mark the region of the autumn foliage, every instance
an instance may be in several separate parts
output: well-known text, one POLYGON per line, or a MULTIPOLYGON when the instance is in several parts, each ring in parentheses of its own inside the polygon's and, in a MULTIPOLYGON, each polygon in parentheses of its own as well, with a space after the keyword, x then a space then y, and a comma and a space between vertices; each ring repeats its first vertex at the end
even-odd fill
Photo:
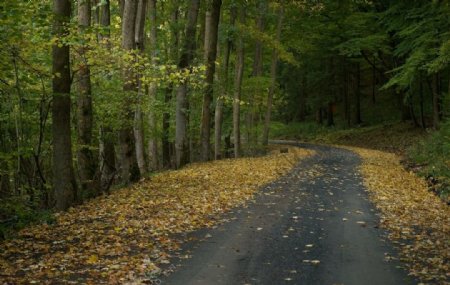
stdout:
POLYGON ((83 205, 56 215, 56 223, 33 226, 20 231, 18 238, 0 243, 0 281, 12 284, 49 284, 67 282, 94 284, 112 284, 123 283, 132 277, 159 272, 159 266, 170 262, 171 252, 179 248, 179 240, 173 238, 174 234, 211 226, 219 221, 220 214, 251 199, 259 187, 276 179, 290 170, 298 160, 312 154, 312 151, 290 148, 289 153, 280 153, 276 149, 269 156, 193 164, 181 170, 164 172, 130 187, 119 190, 110 195, 96 198, 83 205))

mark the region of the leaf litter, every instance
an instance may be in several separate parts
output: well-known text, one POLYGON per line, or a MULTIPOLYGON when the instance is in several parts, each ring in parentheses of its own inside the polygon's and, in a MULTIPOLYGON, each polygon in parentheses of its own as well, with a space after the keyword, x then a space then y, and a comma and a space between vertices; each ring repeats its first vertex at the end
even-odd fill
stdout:
POLYGON ((161 267, 170 263, 170 256, 179 249, 181 241, 173 237, 176 234, 188 232, 204 227, 210 227, 218 223, 220 215, 234 207, 244 204, 251 199, 260 187, 287 173, 299 160, 312 155, 313 151, 290 147, 288 153, 280 153, 279 147, 272 147, 272 152, 268 156, 253 158, 229 159, 205 163, 196 163, 179 170, 162 172, 148 180, 114 192, 110 195, 99 197, 66 212, 55 214, 56 223, 31 226, 20 231, 17 238, 0 243, 0 280, 2 284, 52 284, 56 283, 79 284, 121 284, 137 278, 157 276, 162 273, 161 267))
POLYGON ((369 191, 370 198, 381 212, 381 226, 389 230, 389 237, 400 248, 400 258, 407 264, 410 274, 420 279, 423 284, 429 283, 450 284, 450 268, 449 264, 450 256, 450 209, 441 199, 429 191, 426 182, 411 172, 406 171, 400 163, 400 157, 394 154, 378 151, 351 147, 350 149, 358 153, 364 159, 361 169, 364 179, 364 183, 369 191))

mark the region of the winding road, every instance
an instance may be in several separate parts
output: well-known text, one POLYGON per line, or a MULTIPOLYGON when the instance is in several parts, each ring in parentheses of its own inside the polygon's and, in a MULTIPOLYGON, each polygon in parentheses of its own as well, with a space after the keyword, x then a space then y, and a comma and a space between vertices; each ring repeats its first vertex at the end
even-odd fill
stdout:
POLYGON ((415 284, 397 260, 395 252, 385 237, 385 233, 377 227, 379 218, 375 209, 368 199, 367 194, 357 167, 361 162, 359 157, 351 151, 330 147, 301 144, 300 146, 313 149, 317 154, 300 162, 290 173, 279 180, 266 186, 248 207, 236 209, 228 215, 230 220, 214 229, 206 229, 192 233, 190 239, 199 239, 185 244, 181 254, 191 258, 180 259, 173 273, 161 280, 160 284, 186 285, 191 284, 228 284, 232 285, 245 284, 275 284, 388 285, 415 284))

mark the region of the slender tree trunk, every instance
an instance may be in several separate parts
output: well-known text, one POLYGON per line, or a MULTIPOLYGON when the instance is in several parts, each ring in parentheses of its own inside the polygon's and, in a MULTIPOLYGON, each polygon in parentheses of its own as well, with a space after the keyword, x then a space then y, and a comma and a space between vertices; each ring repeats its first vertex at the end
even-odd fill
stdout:
MULTIPOLYGON (((108 192, 111 185, 112 185, 116 171, 116 155, 114 145, 114 134, 113 129, 109 126, 100 126, 100 142, 99 146, 100 150, 100 160, 101 182, 101 188, 103 192, 108 192)), ((101 6, 100 17, 100 24, 102 28, 101 32, 99 34, 99 39, 101 43, 105 44, 107 49, 110 50, 110 45, 109 41, 110 33, 109 31, 110 27, 110 0, 106 0, 104 5, 101 6)))
POLYGON ((344 98, 343 102, 344 106, 344 118, 348 127, 352 126, 351 125, 350 107, 349 92, 349 81, 348 66, 344 59, 343 64, 343 74, 344 80, 343 85, 344 83, 343 94, 344 98))
POLYGON ((202 148, 201 157, 203 161, 209 160, 211 151, 210 148, 211 113, 211 106, 213 98, 213 89, 215 69, 215 64, 217 53, 218 29, 222 0, 213 0, 211 11, 206 12, 209 14, 209 24, 207 30, 208 34, 205 34, 205 40, 206 66, 206 80, 205 78, 206 85, 203 98, 201 133, 201 140, 202 148))
MULTIPOLYGON (((179 168, 189 162, 189 143, 187 134, 188 126, 188 107, 187 94, 188 88, 187 83, 183 83, 177 88, 176 103, 176 136, 175 140, 176 158, 176 167, 179 168)), ((189 67, 195 51, 195 39, 197 19, 198 16, 200 0, 189 0, 189 6, 185 36, 183 45, 183 49, 178 66, 182 70, 189 67)))
MULTIPOLYGON (((150 137, 148 145, 149 162, 150 170, 157 170, 159 167, 159 163, 158 146, 156 134, 157 132, 157 123, 156 112, 150 109, 148 116, 148 120, 150 131, 150 137)), ((149 0, 149 10, 150 34, 149 38, 150 42, 150 55, 153 66, 157 64, 157 31, 156 14, 156 10, 157 0, 149 0)), ((151 105, 156 101, 157 87, 155 83, 151 83, 149 87, 149 94, 151 105)))
POLYGON ((420 103, 420 115, 421 125, 424 130, 426 127, 424 112, 424 94, 422 77, 420 74, 419 79, 419 85, 420 103))
MULTIPOLYGON (((236 51, 237 55, 235 71, 234 87, 233 106, 233 125, 234 147, 234 157, 237 158, 240 156, 241 149, 240 128, 240 114, 241 92, 244 64, 244 44, 242 35, 239 35, 237 42, 237 47, 236 51)), ((245 16, 245 12, 244 7, 240 7, 239 18, 240 24, 244 25, 245 16)))
MULTIPOLYGON (((222 157, 221 143, 222 135, 223 114, 224 104, 224 98, 229 96, 228 95, 229 67, 229 63, 232 44, 232 40, 228 39, 226 45, 224 53, 224 61, 221 81, 221 93, 219 97, 216 102, 215 115, 215 141, 214 156, 216 160, 222 157)), ((236 9, 232 7, 230 18, 230 25, 234 27, 236 16, 236 9)))
MULTIPOLYGON (((140 175, 143 176, 147 171, 146 163, 145 159, 144 140, 143 120, 142 109, 142 98, 145 93, 146 89, 144 84, 137 78, 138 89, 137 103, 134 115, 134 127, 133 131, 134 133, 135 145, 136 159, 139 170, 140 175)), ((147 0, 138 0, 138 4, 136 17, 135 30, 135 41, 136 47, 142 55, 145 49, 145 42, 144 33, 146 13, 147 4, 147 0)), ((140 76, 138 73, 137 77, 139 77, 140 76)))
POLYGON ((440 108, 439 83, 439 74, 437 73, 432 76, 432 112, 433 124, 433 128, 437 130, 440 126, 440 116, 439 112, 440 108))
POLYGON ((356 65, 356 76, 355 89, 356 87, 355 94, 355 124, 358 125, 362 123, 361 116, 361 92, 360 65, 358 62, 356 65))
MULTIPOLYGON (((163 130, 162 139, 162 155, 163 167, 167 168, 171 167, 171 144, 169 140, 170 122, 170 114, 168 111, 164 111, 162 119, 162 132, 163 130)), ((169 47, 169 50, 167 54, 172 60, 176 60, 178 58, 179 36, 178 30, 174 27, 177 22, 178 24, 178 16, 179 12, 178 7, 175 7, 171 17, 173 24, 171 30, 171 35, 173 38, 173 46, 169 47)), ((173 85, 171 84, 165 89, 164 101, 167 109, 172 99, 173 91, 173 85)))
MULTIPOLYGON (((131 174, 135 161, 135 156, 133 134, 133 127, 126 123, 124 124, 119 131, 120 155, 120 159, 119 163, 121 167, 121 177, 122 183, 127 184, 133 179, 131 174)), ((126 0, 124 4, 124 8, 122 20, 122 48, 127 51, 135 50, 135 33, 136 23, 137 1, 131 0, 126 0)), ((136 92, 136 78, 134 72, 130 69, 124 71, 124 80, 123 91, 127 93, 136 92)), ((125 121, 129 120, 133 120, 134 116, 133 117, 132 103, 129 94, 124 103, 123 117, 125 121)))
MULTIPOLYGON (((248 99, 248 110, 246 114, 247 138, 247 144, 250 146, 256 145, 257 139, 257 135, 255 127, 256 108, 254 100, 256 94, 251 93, 248 99)), ((263 76, 263 42, 260 40, 256 40, 255 42, 254 61, 253 59, 252 76, 254 77, 259 77, 263 76)), ((258 16, 256 21, 256 25, 259 32, 263 33, 265 28, 265 18, 267 11, 267 0, 259 0, 257 4, 258 16)))
MULTIPOLYGON (((77 198, 77 187, 73 169, 70 117, 71 102, 70 95, 71 76, 70 75, 70 51, 68 45, 62 45, 54 44, 52 48, 53 67, 52 74, 58 74, 58 76, 53 76, 52 83, 53 95, 52 116, 53 122, 52 126, 53 140, 53 184, 56 203, 55 208, 58 210, 65 210, 74 204, 77 198)), ((68 0, 54 0, 53 4, 54 22, 53 32, 55 36, 59 38, 65 36, 67 32, 64 27, 70 22, 71 8, 71 2, 68 0)))
MULTIPOLYGON (((93 111, 92 110, 92 92, 90 74, 90 68, 87 61, 86 54, 87 47, 83 46, 78 50, 80 65, 78 72, 78 83, 77 114, 78 148, 78 168, 81 185, 82 190, 90 192, 97 191, 93 187, 92 181, 95 173, 96 167, 93 155, 92 148, 93 111)), ((89 27, 91 23, 91 6, 89 0, 88 0, 78 2, 78 12, 79 32, 84 33, 85 29, 89 27)), ((95 195, 97 193, 90 193, 91 195, 95 195)))
MULTIPOLYGON (((262 142, 263 145, 268 145, 269 135, 272 107, 273 96, 275 91, 276 85, 277 68, 278 62, 278 52, 274 49, 272 53, 271 72, 271 85, 269 91, 267 102, 267 107, 265 119, 263 135, 262 142)), ((277 41, 280 41, 283 18, 284 8, 281 6, 279 11, 277 27, 276 36, 277 41)))

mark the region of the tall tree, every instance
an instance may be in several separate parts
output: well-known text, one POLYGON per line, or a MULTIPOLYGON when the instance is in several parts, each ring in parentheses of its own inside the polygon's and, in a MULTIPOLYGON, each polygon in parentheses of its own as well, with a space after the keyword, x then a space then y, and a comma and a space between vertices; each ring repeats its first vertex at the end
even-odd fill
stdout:
POLYGON ((212 2, 211 11, 207 11, 207 15, 210 14, 209 27, 205 36, 205 53, 207 54, 206 59, 206 77, 205 81, 206 85, 203 98, 202 118, 201 127, 201 142, 202 146, 201 157, 204 162, 210 159, 210 141, 211 119, 211 106, 213 98, 213 88, 215 69, 215 64, 217 53, 218 30, 222 0, 213 0, 212 2))
MULTIPOLYGON (((276 85, 277 68, 278 62, 278 52, 275 48, 272 52, 271 71, 271 85, 269 91, 267 102, 267 107, 264 126, 263 135, 262 141, 263 145, 268 145, 271 116, 273 100, 273 96, 275 91, 276 85)), ((278 20, 276 32, 276 40, 279 42, 281 38, 281 34, 284 12, 284 7, 280 5, 278 16, 278 20)))
MULTIPOLYGON (((138 93, 134 119, 134 135, 135 143, 136 159, 138 166, 141 177, 147 172, 146 166, 144 146, 144 131, 143 127, 142 102, 142 98, 145 91, 145 87, 139 79, 136 79, 138 84, 137 88, 138 93)), ((146 16, 147 0, 138 0, 138 4, 136 17, 135 30, 135 37, 136 47, 142 55, 145 48, 145 22, 146 16)))
MULTIPOLYGON (((237 55, 235 69, 234 87, 233 104, 233 126, 234 148, 234 157, 237 158, 240 156, 241 148, 240 125, 240 115, 241 95, 242 83, 244 68, 244 44, 243 37, 241 34, 238 38, 237 43, 236 53, 237 55)), ((239 9, 239 21, 241 25, 244 25, 245 19, 245 9, 243 5, 239 9)))
MULTIPOLYGON (((188 120, 188 103, 187 99, 188 87, 187 83, 183 81, 177 89, 176 102, 176 130, 175 139, 176 161, 176 167, 178 168, 189 162, 189 146, 187 134, 188 120)), ((194 56, 195 50, 195 39, 197 20, 200 4, 200 0, 190 0, 187 16, 186 30, 184 37, 182 51, 178 65, 178 68, 182 70, 188 68, 194 56)))
MULTIPOLYGON (((113 182, 116 172, 116 155, 114 145, 114 134, 111 126, 107 125, 105 126, 101 125, 100 128, 100 144, 99 142, 100 155, 101 186, 102 191, 108 191, 113 182)), ((103 6, 101 6, 100 17, 100 25, 102 29, 99 35, 99 39, 101 43, 105 45, 105 48, 109 50, 111 45, 109 41, 110 35, 110 0, 106 0, 103 6)))
MULTIPOLYGON (((90 69, 86 55, 87 47, 82 45, 78 50, 79 56, 78 81, 77 114, 78 148, 78 152, 77 156, 79 176, 81 181, 82 190, 91 192, 94 191, 92 182, 96 169, 96 165, 92 151, 92 137, 93 121, 92 98, 91 78, 90 69)), ((90 0, 85 0, 83 1, 78 1, 78 15, 79 31, 82 35, 91 24, 91 7, 90 0)))
MULTIPOLYGON (((120 155, 121 177, 122 182, 126 184, 131 181, 131 173, 133 166, 135 155, 134 150, 133 129, 127 120, 133 121, 133 113, 131 101, 128 95, 124 103, 123 115, 126 122, 122 125, 119 131, 120 155)), ((122 20, 122 47, 126 52, 135 49, 135 32, 137 8, 137 1, 133 0, 124 0, 124 8, 122 20)), ((129 68, 124 71, 124 80, 123 91, 127 93, 136 92, 136 80, 134 70, 129 68)))
MULTIPOLYGON (((148 144, 148 150, 150 169, 155 170, 158 168, 159 164, 158 146, 156 134, 157 124, 156 113, 154 110, 150 110, 148 116, 148 120, 150 131, 150 138, 148 144)), ((157 11, 157 0, 150 0, 149 3, 149 14, 148 14, 150 25, 149 42, 150 40, 150 55, 152 64, 156 65, 157 61, 157 25, 156 21, 157 11)), ((156 99, 157 87, 155 83, 151 83, 149 87, 149 92, 150 102, 154 103, 156 99)))
MULTIPOLYGON (((230 57, 232 46, 232 39, 228 36, 226 43, 226 46, 224 51, 223 68, 220 80, 220 94, 216 101, 215 116, 215 137, 214 144, 215 142, 214 153, 214 157, 217 161, 217 159, 221 158, 221 148, 222 132, 223 118, 224 100, 228 95, 229 68, 230 57)), ((234 26, 237 14, 236 12, 236 8, 232 7, 230 10, 230 26, 234 26)))
MULTIPOLYGON (((167 57, 171 63, 172 62, 178 60, 179 38, 178 19, 179 21, 179 9, 177 5, 173 5, 173 10, 171 14, 170 37, 170 42, 169 46, 167 50, 167 57)), ((169 140, 170 126, 170 112, 167 110, 165 110, 162 117, 162 153, 163 167, 167 168, 171 166, 171 156, 173 145, 169 140)), ((173 83, 169 83, 164 93, 164 102, 167 109, 172 99, 173 91, 173 83)))
MULTIPOLYGON (((54 75, 52 81, 53 101, 52 110, 53 157, 53 184, 56 203, 55 208, 58 210, 65 210, 75 203, 77 196, 77 187, 73 169, 72 150, 70 118, 71 105, 70 92, 71 81, 70 66, 70 50, 68 45, 64 44, 54 44, 52 48, 53 67, 52 72, 54 75)), ((54 0, 53 4, 54 22, 53 31, 54 35, 60 39, 66 36, 71 13, 71 0, 54 0)))

